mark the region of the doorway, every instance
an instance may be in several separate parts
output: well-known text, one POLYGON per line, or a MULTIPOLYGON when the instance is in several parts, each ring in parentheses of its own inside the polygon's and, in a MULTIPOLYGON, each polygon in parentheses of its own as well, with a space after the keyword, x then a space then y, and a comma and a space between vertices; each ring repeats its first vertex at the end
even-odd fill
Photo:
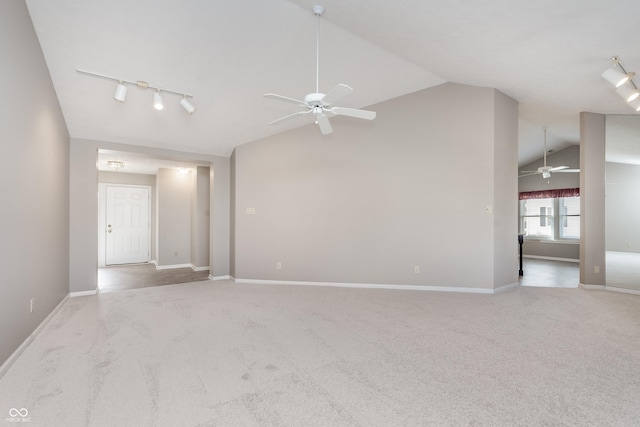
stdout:
POLYGON ((107 184, 105 188, 105 225, 104 230, 105 266, 126 264, 145 263, 150 262, 150 188, 145 186, 130 186, 107 184))

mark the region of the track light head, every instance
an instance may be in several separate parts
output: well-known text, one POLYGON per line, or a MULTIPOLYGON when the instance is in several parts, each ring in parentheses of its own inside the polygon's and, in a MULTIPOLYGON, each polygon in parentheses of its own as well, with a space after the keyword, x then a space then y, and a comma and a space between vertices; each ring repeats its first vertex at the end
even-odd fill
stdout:
POLYGON ((163 104, 159 89, 154 94, 154 108, 159 111, 163 110, 164 107, 163 104))
POLYGON ((184 95, 180 102, 181 106, 186 110, 188 114, 193 114, 191 113, 195 112, 195 108, 188 100, 186 95, 184 95))
POLYGON ((640 92, 639 92, 633 88, 628 85, 622 85, 616 89, 616 92, 625 99, 626 102, 631 102, 638 98, 639 95, 640 97, 640 92))
POLYGON ((122 81, 119 81, 118 86, 117 84, 116 90, 113 98, 120 102, 125 102, 126 97, 127 93, 127 87, 124 85, 122 81))
POLYGON ((629 106, 633 108, 636 112, 640 112, 640 98, 638 98, 634 100, 630 102, 629 101, 629 106))
POLYGON ((633 73, 626 73, 626 74, 615 68, 609 68, 602 74, 602 78, 604 79, 617 88, 623 85, 629 81, 633 73))

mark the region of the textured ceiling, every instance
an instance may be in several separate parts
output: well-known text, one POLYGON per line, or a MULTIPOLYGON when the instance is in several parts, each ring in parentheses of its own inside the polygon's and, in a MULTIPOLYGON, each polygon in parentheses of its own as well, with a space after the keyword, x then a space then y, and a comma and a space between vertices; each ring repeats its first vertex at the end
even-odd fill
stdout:
MULTIPOLYGON (((314 0, 249 0, 95 0, 26 0, 71 136, 199 153, 229 156, 235 146, 308 123, 306 117, 271 127, 266 122, 295 111, 296 106, 263 98, 262 93, 273 92, 299 99, 315 89, 315 17, 311 10, 314 0), (144 80, 152 85, 192 94, 196 113, 188 116, 179 105, 180 96, 164 93, 165 110, 159 113, 151 108, 152 91, 130 86, 125 104, 114 101, 115 82, 77 73, 78 68, 133 81, 144 80)), ((447 81, 496 88, 520 102, 519 159, 521 164, 542 156, 542 126, 548 126, 548 148, 557 149, 579 142, 579 112, 625 114, 632 112, 600 77, 613 55, 619 55, 627 69, 640 69, 640 52, 637 48, 639 1, 564 0, 520 2, 509 0, 448 1, 424 0, 326 0, 321 3, 327 10, 321 21, 321 53, 320 90, 327 91, 338 83, 350 84, 355 90, 340 106, 360 108, 447 81)))

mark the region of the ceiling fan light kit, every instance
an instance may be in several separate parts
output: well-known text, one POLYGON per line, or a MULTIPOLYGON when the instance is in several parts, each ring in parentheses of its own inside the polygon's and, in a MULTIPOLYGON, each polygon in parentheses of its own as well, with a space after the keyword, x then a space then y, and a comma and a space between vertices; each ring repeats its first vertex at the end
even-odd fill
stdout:
POLYGON ((278 124, 285 121, 301 115, 313 114, 315 117, 315 122, 319 127, 321 133, 325 135, 333 132, 329 119, 330 116, 339 115, 368 120, 372 120, 376 117, 376 113, 372 111, 334 106, 335 102, 349 94, 354 90, 346 84, 339 84, 326 94, 320 92, 319 88, 320 28, 320 17, 324 14, 325 8, 316 4, 313 8, 313 12, 317 19, 316 58, 316 83, 315 92, 305 95, 304 100, 300 100, 272 93, 268 93, 264 95, 265 97, 296 104, 307 109, 299 111, 269 122, 270 125, 278 124))
POLYGON ((617 93, 636 111, 640 111, 640 103, 636 102, 640 94, 638 87, 634 80, 635 72, 627 72, 620 62, 618 56, 612 57, 613 65, 602 74, 602 78, 614 86, 617 93))
POLYGON ((116 81, 117 83, 116 89, 114 95, 114 99, 122 103, 125 102, 127 94, 127 87, 125 83, 136 86, 142 89, 154 89, 155 91, 153 95, 153 105, 155 109, 159 111, 164 109, 162 98, 160 92, 164 92, 176 94, 182 96, 180 104, 189 115, 196 111, 196 110, 187 98, 189 97, 193 97, 193 95, 187 93, 175 91, 150 85, 145 81, 140 80, 135 82, 116 78, 102 74, 92 72, 80 69, 76 69, 77 72, 84 74, 116 81))

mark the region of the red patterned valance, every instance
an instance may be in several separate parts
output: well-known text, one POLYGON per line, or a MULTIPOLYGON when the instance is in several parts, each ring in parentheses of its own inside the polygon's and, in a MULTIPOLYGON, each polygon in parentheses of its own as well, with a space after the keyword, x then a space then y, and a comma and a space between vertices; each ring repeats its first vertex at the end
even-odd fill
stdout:
POLYGON ((536 199, 548 198, 571 197, 580 197, 580 188, 570 188, 566 189, 545 190, 541 191, 519 192, 519 200, 536 199))

